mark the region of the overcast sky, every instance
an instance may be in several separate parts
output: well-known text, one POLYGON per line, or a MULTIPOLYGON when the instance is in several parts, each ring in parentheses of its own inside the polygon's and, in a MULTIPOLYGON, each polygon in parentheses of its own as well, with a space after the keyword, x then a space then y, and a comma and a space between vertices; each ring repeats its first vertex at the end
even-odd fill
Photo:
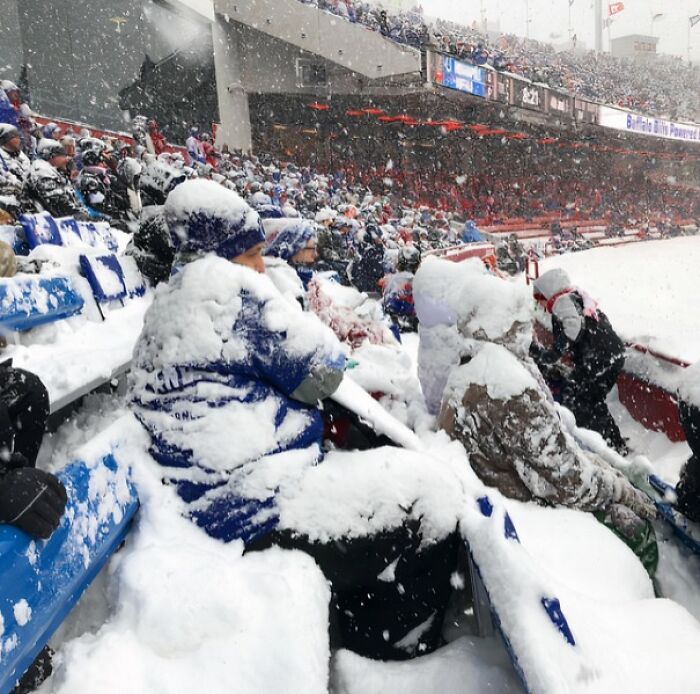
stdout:
MULTIPOLYGON (((653 22, 653 34, 660 38, 659 51, 687 57, 689 17, 700 13, 700 0, 624 0, 625 10, 615 16, 611 30, 612 38, 634 33, 650 35, 652 27, 652 17, 656 14, 664 15, 653 22)), ((491 27, 500 19, 500 30, 525 36, 527 0, 437 0, 420 0, 426 13, 468 23, 480 18, 482 4, 491 27)), ((529 0, 530 26, 531 37, 554 43, 563 42, 568 38, 569 24, 569 0, 529 0)), ((593 47, 594 17, 594 0, 575 0, 571 9, 571 25, 579 40, 593 47)), ((700 62, 700 23, 691 30, 691 60, 700 62)), ((608 0, 602 0, 604 7, 604 17, 607 17, 608 0)), ((608 30, 604 34, 604 48, 607 48, 608 30)))

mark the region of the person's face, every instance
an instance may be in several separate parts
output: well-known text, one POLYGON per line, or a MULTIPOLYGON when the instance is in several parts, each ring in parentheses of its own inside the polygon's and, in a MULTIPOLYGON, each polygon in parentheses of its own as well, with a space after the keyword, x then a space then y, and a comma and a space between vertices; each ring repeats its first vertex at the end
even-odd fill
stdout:
POLYGON ((66 155, 57 155, 52 157, 50 161, 51 165, 60 170, 66 170, 70 157, 66 155))
POLYGON ((6 142, 3 146, 5 150, 11 153, 16 153, 20 151, 21 147, 21 139, 19 135, 17 135, 6 142))
POLYGON ((265 267, 262 253, 265 245, 264 242, 258 244, 242 254, 231 259, 231 263, 242 265, 251 269, 260 274, 265 274, 265 267))
POLYGON ((291 259, 291 263, 294 265, 313 265, 316 261, 318 256, 316 239, 310 239, 304 248, 295 254, 291 259))

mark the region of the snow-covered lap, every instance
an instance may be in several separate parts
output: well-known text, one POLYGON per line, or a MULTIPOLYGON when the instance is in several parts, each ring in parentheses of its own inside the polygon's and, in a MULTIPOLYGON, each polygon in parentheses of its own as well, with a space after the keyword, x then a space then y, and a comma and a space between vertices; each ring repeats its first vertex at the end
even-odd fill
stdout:
POLYGON ((360 452, 331 452, 321 465, 308 469, 300 480, 288 487, 282 487, 279 497, 280 526, 303 532, 313 540, 326 542, 343 537, 357 537, 373 535, 383 530, 398 527, 407 518, 421 519, 421 534, 425 541, 443 538, 455 529, 460 510, 465 502, 466 469, 463 461, 454 456, 443 456, 418 453, 392 447, 386 447, 360 452))
POLYGON ((700 237, 696 236, 626 245, 618 248, 601 248, 545 259, 541 264, 541 273, 555 267, 564 268, 571 277, 572 283, 582 287, 599 302, 616 329, 625 340, 639 342, 653 349, 690 362, 700 360, 700 314, 697 310, 697 298, 700 293, 700 276, 697 271, 700 261, 700 237))

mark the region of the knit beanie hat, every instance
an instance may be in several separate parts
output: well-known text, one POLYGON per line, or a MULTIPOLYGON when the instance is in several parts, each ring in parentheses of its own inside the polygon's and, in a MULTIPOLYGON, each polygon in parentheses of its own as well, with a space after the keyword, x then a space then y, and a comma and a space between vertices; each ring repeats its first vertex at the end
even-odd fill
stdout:
POLYGON ((316 237, 316 232, 314 228, 310 223, 303 221, 295 221, 282 229, 265 251, 265 255, 277 257, 289 262, 292 257, 305 248, 308 241, 316 237))
POLYGON ((4 145, 7 142, 15 137, 20 137, 20 133, 16 127, 10 124, 4 123, 0 123, 0 146, 4 145))
POLYGON ((169 194, 164 207, 165 217, 176 252, 182 257, 204 255, 212 252, 225 259, 234 259, 265 240, 265 234, 258 214, 236 193, 212 181, 197 179, 182 183, 169 194))

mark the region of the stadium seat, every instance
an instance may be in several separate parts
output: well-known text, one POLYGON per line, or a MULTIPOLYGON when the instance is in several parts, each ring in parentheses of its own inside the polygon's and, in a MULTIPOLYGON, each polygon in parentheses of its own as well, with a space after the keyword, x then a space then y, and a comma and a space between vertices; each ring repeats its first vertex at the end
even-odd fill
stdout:
POLYGON ((81 312, 84 304, 83 298, 77 293, 70 278, 65 276, 45 277, 26 275, 19 275, 12 278, 0 279, 0 330, 23 332, 38 326, 66 318, 81 312))
POLYGON ((31 250, 43 244, 62 245, 62 240, 58 225, 54 219, 49 213, 44 212, 36 214, 26 214, 20 215, 19 220, 24 230, 27 241, 31 250))
POLYGON ((121 544, 129 530, 131 521, 138 507, 137 493, 127 474, 109 454, 93 466, 76 461, 57 474, 68 491, 69 502, 61 524, 47 542, 35 542, 25 533, 8 525, 0 525, 0 610, 3 626, 0 642, 2 654, 0 661, 0 694, 10 694, 18 677, 26 671, 109 558, 121 544))
POLYGON ((123 301, 127 295, 127 289, 123 271, 118 259, 115 255, 111 254, 96 256, 80 255, 80 268, 89 283, 98 306, 102 303, 107 303, 113 301, 123 301))

